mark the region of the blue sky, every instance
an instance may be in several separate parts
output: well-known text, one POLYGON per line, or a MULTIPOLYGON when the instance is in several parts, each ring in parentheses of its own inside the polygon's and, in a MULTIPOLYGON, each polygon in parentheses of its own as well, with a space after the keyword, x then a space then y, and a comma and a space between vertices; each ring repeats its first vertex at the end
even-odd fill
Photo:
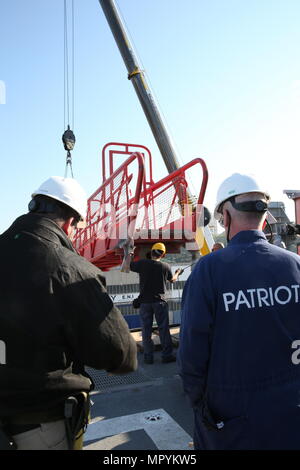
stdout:
MULTIPOLYGON (((212 211, 217 189, 223 179, 235 172, 255 173, 271 192, 272 200, 283 200, 290 217, 294 219, 294 205, 283 193, 283 189, 300 189, 299 173, 300 75, 299 45, 300 41, 300 0, 161 0, 116 0, 120 9, 176 146, 181 164, 199 156, 205 159, 210 174, 206 203, 212 211)), ((31 192, 50 176, 65 174, 65 153, 61 141, 64 125, 63 90, 63 0, 11 0, 0 3, 0 83, 5 84, 6 94, 5 104, 0 104, 0 144, 2 187, 0 232, 6 229, 17 216, 26 212, 31 192)), ((168 174, 127 74, 125 67, 99 4, 97 0, 75 0, 75 133, 77 140, 73 156, 74 175, 90 195, 101 183, 100 152, 105 143, 112 141, 129 142, 148 146, 153 153, 155 180, 168 174)), ((199 184, 195 177, 194 186, 199 184)))

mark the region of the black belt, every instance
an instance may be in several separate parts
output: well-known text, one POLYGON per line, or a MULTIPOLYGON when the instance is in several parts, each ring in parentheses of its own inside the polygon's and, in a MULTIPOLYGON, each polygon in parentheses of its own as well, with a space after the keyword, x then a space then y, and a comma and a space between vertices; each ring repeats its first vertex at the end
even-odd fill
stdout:
POLYGON ((10 425, 25 425, 34 424, 38 425, 41 423, 56 421, 64 418, 64 403, 49 409, 45 411, 33 411, 25 413, 21 413, 10 417, 7 417, 4 422, 10 425))
POLYGON ((27 424, 21 425, 11 424, 5 427, 10 435, 15 435, 23 433, 34 429, 39 428, 40 424, 27 424))
POLYGON ((64 419, 63 404, 57 406, 46 411, 36 412, 36 411, 25 413, 10 417, 5 419, 4 423, 5 427, 11 435, 15 435, 35 429, 39 427, 41 423, 51 422, 60 420, 64 419))

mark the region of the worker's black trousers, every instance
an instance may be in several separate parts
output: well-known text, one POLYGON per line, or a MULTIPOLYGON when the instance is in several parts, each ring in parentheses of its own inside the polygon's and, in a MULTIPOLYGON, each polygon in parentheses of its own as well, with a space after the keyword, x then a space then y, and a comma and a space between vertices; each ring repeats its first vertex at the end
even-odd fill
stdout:
POLYGON ((162 357, 165 358, 171 356, 173 348, 172 341, 169 328, 168 305, 165 301, 159 301, 161 302, 147 303, 142 303, 140 307, 140 314, 142 329, 142 338, 143 342, 144 354, 149 357, 153 355, 154 346, 153 342, 151 338, 152 332, 153 318, 155 317, 158 327, 160 340, 162 348, 162 357))

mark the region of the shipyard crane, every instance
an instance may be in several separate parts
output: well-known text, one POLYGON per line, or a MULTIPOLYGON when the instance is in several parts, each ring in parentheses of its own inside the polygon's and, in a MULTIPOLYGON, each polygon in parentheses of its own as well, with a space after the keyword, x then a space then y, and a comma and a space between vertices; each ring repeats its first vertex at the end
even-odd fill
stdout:
POLYGON ((178 253, 184 244, 189 248, 194 259, 210 252, 214 241, 208 226, 209 214, 203 205, 208 179, 208 172, 204 160, 199 157, 180 167, 177 156, 152 93, 135 54, 134 49, 125 29, 121 16, 114 0, 98 0, 101 6, 120 52, 128 72, 128 78, 133 85, 169 174, 157 183, 153 181, 151 152, 145 146, 113 142, 106 145, 102 152, 102 165, 103 183, 88 200, 87 223, 86 228, 78 231, 74 239, 74 245, 79 253, 104 270, 122 264, 123 248, 129 240, 134 242, 136 247, 135 254, 136 259, 144 255, 150 244, 163 239, 167 246, 168 252, 178 253), (191 172, 200 174, 198 180, 202 182, 197 196, 192 197, 189 183, 191 172), (117 169, 115 163, 120 154, 128 158, 117 169))

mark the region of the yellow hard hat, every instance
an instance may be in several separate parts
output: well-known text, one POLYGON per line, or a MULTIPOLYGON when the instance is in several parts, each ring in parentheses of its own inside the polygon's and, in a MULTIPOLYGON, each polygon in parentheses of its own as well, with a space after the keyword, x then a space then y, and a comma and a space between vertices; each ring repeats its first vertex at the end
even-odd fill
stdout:
POLYGON ((151 250, 159 250, 163 252, 165 255, 166 251, 166 248, 164 244, 159 242, 157 243, 156 243, 152 246, 151 250))

